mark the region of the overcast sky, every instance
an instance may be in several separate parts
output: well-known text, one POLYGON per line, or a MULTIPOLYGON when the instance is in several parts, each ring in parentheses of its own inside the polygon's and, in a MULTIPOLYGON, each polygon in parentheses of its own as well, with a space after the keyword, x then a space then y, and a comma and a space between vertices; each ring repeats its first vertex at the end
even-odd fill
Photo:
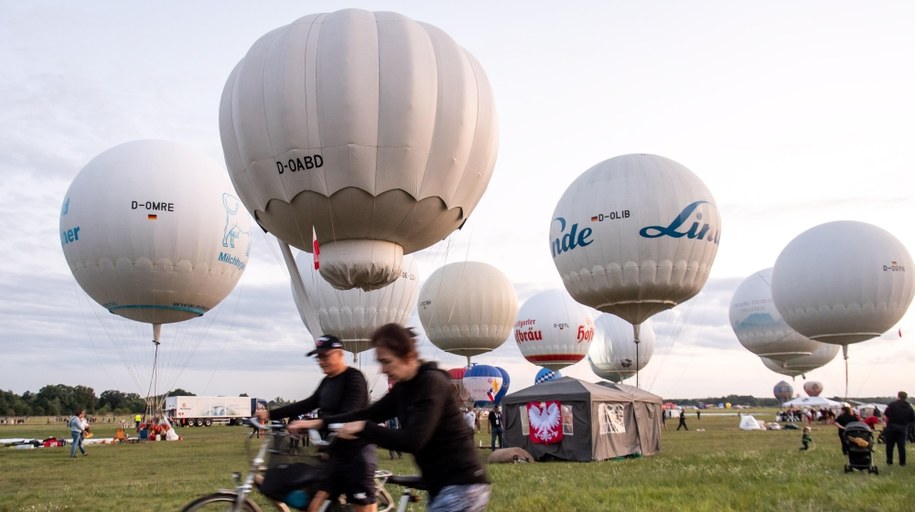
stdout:
MULTIPOLYGON (((550 217, 561 194, 578 175, 602 160, 628 153, 656 153, 683 164, 699 176, 715 196, 723 222, 720 248, 708 284, 695 299, 655 318, 658 347, 639 379, 643 388, 666 397, 706 397, 735 393, 769 397, 780 379, 737 342, 728 322, 728 305, 734 289, 748 275, 773 265, 780 251, 794 236, 820 223, 848 218, 882 226, 915 251, 915 94, 915 4, 908 2, 561 2, 333 2, 133 1, 111 2, 0 2, 0 223, 5 243, 0 289, 0 389, 21 393, 57 383, 147 393, 152 352, 149 327, 112 316, 81 292, 63 258, 58 231, 60 207, 71 180, 95 155, 126 141, 151 138, 174 140, 198 149, 223 165, 218 128, 218 101, 229 72, 258 37, 303 15, 352 7, 394 11, 442 28, 480 61, 492 84, 500 123, 500 152, 491 183, 463 231, 420 255, 421 277, 447 261, 478 260, 497 266, 513 281, 521 303, 537 291, 562 286, 546 243, 550 217)), ((203 318, 163 328, 163 341, 171 343, 160 376, 161 385, 207 394, 307 397, 320 377, 316 364, 302 356, 312 343, 295 310, 285 269, 273 240, 258 232, 247 271, 232 295, 203 318)), ((915 316, 911 311, 889 335, 850 347, 850 396, 888 396, 911 385, 915 316)), ((530 385, 537 368, 523 359, 513 340, 474 361, 508 368, 514 391, 530 385)), ((823 382, 826 395, 844 395, 844 367, 840 357, 807 377, 823 382)), ((423 354, 449 368, 464 360, 437 350, 425 340, 423 354)), ((596 381, 585 361, 563 373, 596 381)), ((376 370, 364 360, 361 365, 374 383, 376 370)))

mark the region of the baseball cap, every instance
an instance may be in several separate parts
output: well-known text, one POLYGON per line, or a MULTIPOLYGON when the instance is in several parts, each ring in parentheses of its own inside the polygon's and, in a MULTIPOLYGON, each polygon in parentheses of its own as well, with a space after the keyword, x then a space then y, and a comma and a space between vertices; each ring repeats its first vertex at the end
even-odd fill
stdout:
POLYGON ((313 356, 319 352, 335 349, 344 349, 344 346, 337 336, 329 335, 323 335, 315 340, 315 349, 305 354, 308 356, 313 356))

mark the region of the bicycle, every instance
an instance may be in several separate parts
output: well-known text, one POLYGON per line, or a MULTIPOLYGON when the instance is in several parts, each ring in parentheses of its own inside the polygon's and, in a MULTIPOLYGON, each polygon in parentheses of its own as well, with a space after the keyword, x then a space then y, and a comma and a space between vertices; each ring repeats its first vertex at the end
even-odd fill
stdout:
MULTIPOLYGON (((262 512, 260 506, 251 499, 250 495, 255 490, 260 491, 260 484, 269 466, 270 457, 289 455, 288 449, 280 447, 287 446, 288 436, 284 424, 274 423, 263 425, 249 421, 250 425, 269 431, 270 435, 264 435, 260 447, 252 459, 247 475, 243 478, 240 472, 233 472, 233 479, 236 483, 235 489, 220 489, 214 493, 199 497, 183 507, 181 512, 192 512, 204 510, 224 510, 238 512, 262 512)), ((425 489, 420 476, 400 476, 386 470, 377 470, 374 475, 376 484, 376 499, 379 512, 405 512, 409 504, 419 502, 419 496, 415 491, 425 489), (401 486, 402 490, 396 509, 393 498, 386 488, 388 483, 401 486)), ((319 452, 325 451, 333 440, 323 440, 316 431, 309 431, 309 438, 312 444, 318 447, 319 452)), ((261 493, 275 509, 281 512, 291 512, 292 508, 282 501, 261 493)), ((346 503, 328 499, 321 508, 322 512, 332 510, 346 510, 346 503)))

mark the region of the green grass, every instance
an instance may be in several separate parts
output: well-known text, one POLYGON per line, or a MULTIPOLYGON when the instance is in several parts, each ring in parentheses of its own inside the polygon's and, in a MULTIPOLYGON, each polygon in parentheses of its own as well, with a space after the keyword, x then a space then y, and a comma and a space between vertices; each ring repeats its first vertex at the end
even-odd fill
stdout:
MULTIPOLYGON (((703 415, 701 422, 689 417, 690 431, 675 431, 676 422, 670 422, 662 438, 662 453, 652 457, 588 463, 552 463, 489 465, 489 471, 494 484, 489 510, 500 511, 653 511, 657 510, 700 511, 910 511, 915 503, 915 447, 908 446, 913 465, 885 467, 883 445, 878 445, 873 458, 881 474, 844 473, 844 463, 834 426, 824 425, 813 428, 814 450, 799 453, 800 431, 739 431, 736 416, 703 415)), ((0 449, 0 511, 174 511, 193 498, 220 488, 232 487, 231 472, 246 470, 249 459, 244 444, 250 430, 240 427, 182 428, 183 441, 88 447, 90 456, 70 460, 68 448, 24 450, 0 449)), ((64 425, 0 425, 0 437, 42 437, 67 435, 64 425)), ((410 458, 389 460, 387 450, 379 450, 379 466, 400 473, 416 472, 410 458)), ((114 425, 97 424, 92 428, 98 438, 113 435, 114 425)), ((771 420, 774 410, 758 413, 757 418, 771 420)), ((477 435, 488 446, 488 434, 477 435)))

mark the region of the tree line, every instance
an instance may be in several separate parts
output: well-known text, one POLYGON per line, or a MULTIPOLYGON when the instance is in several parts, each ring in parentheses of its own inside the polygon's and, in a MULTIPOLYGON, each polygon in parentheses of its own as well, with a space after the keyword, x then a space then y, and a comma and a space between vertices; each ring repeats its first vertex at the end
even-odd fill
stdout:
MULTIPOLYGON (((68 416, 79 410, 83 410, 92 415, 146 413, 147 400, 136 393, 127 393, 117 390, 106 390, 97 396, 93 388, 81 385, 71 386, 56 384, 43 386, 36 394, 26 390, 21 396, 11 391, 0 390, 0 416, 10 417, 31 416, 68 416)), ((177 387, 163 396, 196 396, 196 394, 177 387)), ((270 408, 290 403, 279 396, 268 402, 270 408)), ((238 396, 248 396, 245 392, 238 396)))

